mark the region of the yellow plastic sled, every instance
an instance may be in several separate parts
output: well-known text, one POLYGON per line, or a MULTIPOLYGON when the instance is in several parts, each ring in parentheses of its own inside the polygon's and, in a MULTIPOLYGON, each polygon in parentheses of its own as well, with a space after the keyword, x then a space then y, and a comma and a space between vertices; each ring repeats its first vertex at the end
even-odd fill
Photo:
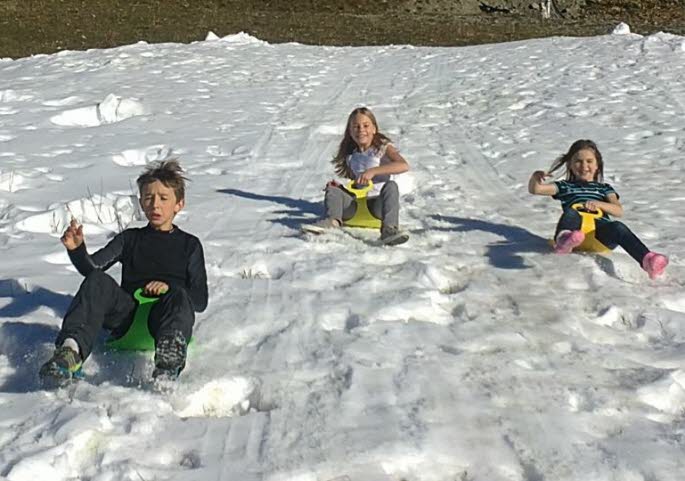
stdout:
MULTIPOLYGON (((595 211, 589 211, 585 209, 583 204, 579 203, 572 205, 571 207, 580 214, 582 222, 580 230, 585 234, 585 239, 581 244, 573 249, 574 251, 598 253, 603 253, 610 252, 611 250, 595 238, 595 220, 603 216, 603 212, 600 208, 595 211)), ((550 242, 554 245, 554 241, 550 242)))
POLYGON ((355 182, 351 181, 344 187, 347 191, 355 195, 357 207, 355 214, 352 218, 344 221, 344 226, 364 228, 380 229, 381 225, 381 220, 374 217, 370 212, 367 203, 367 194, 373 187, 373 183, 369 182, 367 185, 355 188, 355 182))

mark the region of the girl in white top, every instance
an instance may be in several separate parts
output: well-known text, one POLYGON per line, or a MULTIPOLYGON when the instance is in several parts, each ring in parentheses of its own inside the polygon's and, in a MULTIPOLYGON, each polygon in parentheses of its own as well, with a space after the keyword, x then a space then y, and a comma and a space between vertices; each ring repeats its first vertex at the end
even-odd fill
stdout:
MULTIPOLYGON (((395 245, 408 241, 408 235, 399 230, 399 192, 397 183, 390 179, 392 175, 409 171, 409 165, 392 144, 388 137, 379 132, 376 118, 368 108, 361 107, 353 110, 348 118, 346 129, 337 154, 332 161, 336 172, 339 176, 354 180, 357 185, 365 185, 373 181, 373 188, 367 195, 367 204, 372 215, 382 221, 381 240, 384 244, 395 245)), ((341 184, 333 180, 327 184, 325 200, 326 217, 315 223, 302 226, 304 232, 321 233, 329 228, 340 227, 344 221, 353 217, 356 210, 355 196, 347 191, 341 184)))

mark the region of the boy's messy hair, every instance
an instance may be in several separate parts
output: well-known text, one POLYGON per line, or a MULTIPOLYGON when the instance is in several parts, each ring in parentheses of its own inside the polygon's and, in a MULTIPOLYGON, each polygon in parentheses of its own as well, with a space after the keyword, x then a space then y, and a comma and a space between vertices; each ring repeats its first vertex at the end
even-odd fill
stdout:
POLYGON ((574 159, 578 152, 582 150, 590 150, 594 152, 598 167, 593 180, 596 182, 603 182, 603 169, 604 165, 602 156, 595 142, 588 139, 581 139, 574 142, 569 149, 567 153, 555 160, 549 170, 550 174, 564 166, 566 169, 566 180, 574 181, 577 180, 569 167, 570 162, 574 159))
POLYGON ((349 167, 347 163, 347 157, 355 151, 358 147, 356 143, 353 139, 350 133, 350 127, 352 121, 357 114, 362 114, 370 119, 376 129, 376 133, 372 141, 372 146, 378 148, 391 141, 387 136, 379 132, 378 124, 374 115, 371 110, 365 107, 360 107, 355 109, 349 114, 343 139, 340 144, 338 152, 331 162, 334 166, 336 174, 341 177, 352 179, 354 178, 354 174, 349 167))
POLYGON ((146 168, 144 172, 136 180, 138 186, 139 192, 142 192, 144 186, 159 181, 167 187, 173 189, 177 203, 185 199, 185 183, 188 179, 183 174, 184 172, 176 158, 170 160, 158 162, 146 168))

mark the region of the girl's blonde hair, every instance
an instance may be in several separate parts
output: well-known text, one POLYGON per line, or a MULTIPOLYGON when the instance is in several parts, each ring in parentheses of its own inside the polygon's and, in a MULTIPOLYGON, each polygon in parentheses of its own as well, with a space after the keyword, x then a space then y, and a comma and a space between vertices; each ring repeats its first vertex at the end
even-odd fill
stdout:
POLYGON ((550 174, 564 166, 566 169, 566 180, 573 181, 577 180, 569 167, 569 163, 572 161, 579 151, 584 150, 590 150, 594 153, 598 167, 593 180, 596 182, 603 182, 603 169, 604 165, 602 155, 594 141, 586 139, 581 139, 574 142, 569 149, 567 153, 561 156, 555 160, 549 170, 550 174))
POLYGON ((338 176, 353 179, 354 175, 347 163, 347 157, 359 148, 353 139, 350 133, 351 123, 357 114, 361 114, 369 118, 376 129, 376 132, 372 141, 372 146, 378 148, 391 141, 387 136, 379 132, 377 121, 371 110, 365 107, 354 108, 348 117, 346 126, 344 136, 341 142, 337 153, 331 162, 334 166, 335 172, 338 176))

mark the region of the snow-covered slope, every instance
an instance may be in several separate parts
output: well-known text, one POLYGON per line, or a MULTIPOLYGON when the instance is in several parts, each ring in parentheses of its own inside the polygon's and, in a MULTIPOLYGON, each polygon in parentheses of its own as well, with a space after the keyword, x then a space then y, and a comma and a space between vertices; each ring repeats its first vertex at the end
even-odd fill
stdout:
POLYGON ((0 476, 12 481, 216 480, 321 481, 681 481, 685 467, 685 307, 682 220, 685 216, 683 158, 685 151, 685 38, 664 34, 645 37, 629 34, 589 38, 559 38, 462 48, 417 48, 409 46, 342 48, 268 44, 245 35, 190 44, 134 45, 103 51, 67 52, 0 63, 0 476), (54 392, 41 391, 35 376, 47 356, 69 301, 81 281, 57 239, 72 215, 83 223, 91 252, 123 227, 143 224, 136 205, 135 179, 146 163, 179 155, 192 181, 178 224, 203 240, 210 282, 210 307, 197 319, 194 348, 174 394, 160 395, 138 385, 152 367, 146 356, 95 351, 84 367, 90 382, 54 392), (324 184, 349 111, 367 104, 413 168, 403 179, 402 223, 413 237, 397 248, 376 247, 342 233, 309 240, 298 234, 298 224, 320 216, 324 184), (608 257, 551 254, 547 243, 560 209, 555 200, 527 195, 526 183, 532 170, 545 168, 577 138, 594 138, 604 155, 606 178, 620 193, 628 224, 653 249, 671 256, 665 277, 652 282, 633 260, 620 250, 608 257))

